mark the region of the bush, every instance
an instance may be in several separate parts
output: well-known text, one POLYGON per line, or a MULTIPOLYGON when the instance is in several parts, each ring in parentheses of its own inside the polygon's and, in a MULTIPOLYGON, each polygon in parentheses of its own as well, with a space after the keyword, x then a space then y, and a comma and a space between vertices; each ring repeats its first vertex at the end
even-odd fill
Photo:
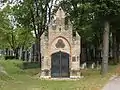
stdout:
POLYGON ((5 60, 12 59, 16 59, 16 57, 14 56, 5 56, 5 60))
POLYGON ((40 63, 38 62, 24 62, 23 65, 23 69, 31 69, 36 68, 40 68, 40 63))

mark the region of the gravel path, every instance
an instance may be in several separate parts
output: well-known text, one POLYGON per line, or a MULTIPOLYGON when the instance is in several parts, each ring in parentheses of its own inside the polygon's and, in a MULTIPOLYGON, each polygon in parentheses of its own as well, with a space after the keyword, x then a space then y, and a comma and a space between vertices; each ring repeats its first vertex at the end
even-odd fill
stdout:
POLYGON ((106 84, 102 90, 120 90, 120 77, 115 77, 111 78, 107 85, 106 84))

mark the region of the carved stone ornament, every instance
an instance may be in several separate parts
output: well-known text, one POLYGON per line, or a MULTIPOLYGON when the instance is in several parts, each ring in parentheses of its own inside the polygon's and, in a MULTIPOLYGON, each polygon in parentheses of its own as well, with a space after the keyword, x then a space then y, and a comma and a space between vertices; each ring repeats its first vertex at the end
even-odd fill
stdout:
POLYGON ((65 46, 65 45, 62 39, 59 39, 56 44, 56 48, 64 48, 65 46))

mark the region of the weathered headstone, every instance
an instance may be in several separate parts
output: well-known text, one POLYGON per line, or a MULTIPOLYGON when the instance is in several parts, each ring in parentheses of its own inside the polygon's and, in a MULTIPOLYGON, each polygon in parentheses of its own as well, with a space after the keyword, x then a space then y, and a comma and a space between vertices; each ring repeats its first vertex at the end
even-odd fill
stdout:
POLYGON ((95 67, 95 63, 92 63, 91 68, 94 69, 95 67))
POLYGON ((81 65, 81 69, 83 69, 87 68, 87 66, 86 62, 81 65))

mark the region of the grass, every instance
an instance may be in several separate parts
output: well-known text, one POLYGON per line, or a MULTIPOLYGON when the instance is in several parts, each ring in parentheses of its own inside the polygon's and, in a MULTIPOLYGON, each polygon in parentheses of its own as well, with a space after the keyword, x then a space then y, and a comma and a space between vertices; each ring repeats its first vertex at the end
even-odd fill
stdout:
POLYGON ((85 77, 79 80, 75 81, 70 81, 64 80, 60 81, 46 80, 41 80, 37 78, 35 78, 35 74, 39 73, 40 68, 32 69, 23 70, 20 68, 23 62, 21 61, 12 60, 8 61, 0 60, 0 66, 1 64, 12 78, 11 79, 5 78, 7 79, 1 79, 0 82, 0 90, 100 90, 106 83, 114 72, 114 71, 116 67, 117 66, 110 66, 110 73, 109 71, 108 75, 104 76, 104 77, 100 75, 98 70, 94 70, 88 69, 90 70, 85 70, 83 74, 85 77))

